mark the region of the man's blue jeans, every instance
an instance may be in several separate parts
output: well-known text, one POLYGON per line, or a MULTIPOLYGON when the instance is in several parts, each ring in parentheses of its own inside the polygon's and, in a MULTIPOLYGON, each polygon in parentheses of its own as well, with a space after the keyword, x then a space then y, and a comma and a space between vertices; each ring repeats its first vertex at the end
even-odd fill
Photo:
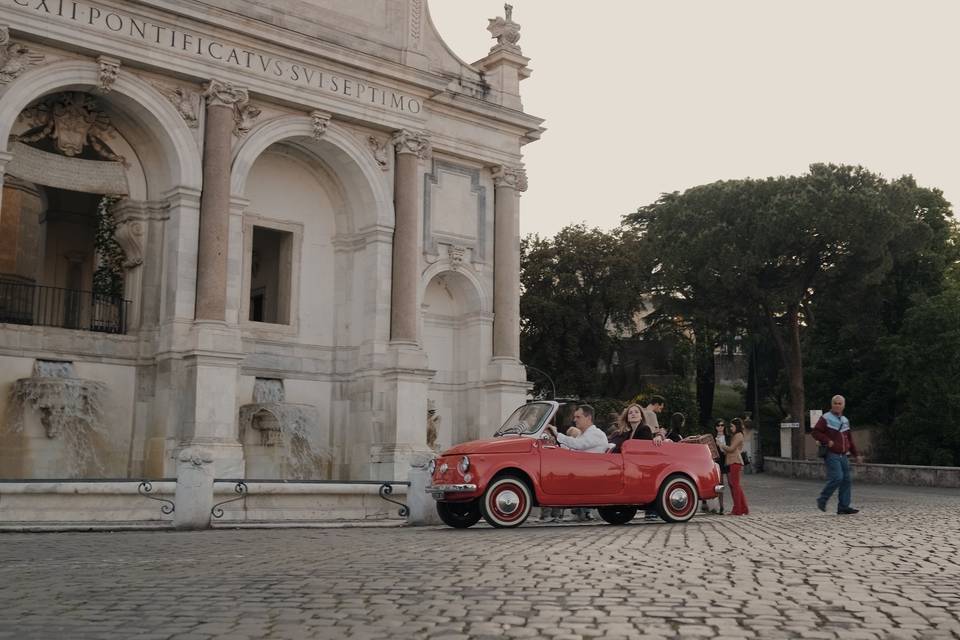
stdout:
POLYGON ((828 480, 821 493, 819 498, 822 503, 826 503, 839 486, 839 503, 838 508, 845 508, 850 507, 851 495, 851 478, 849 461, 847 455, 828 452, 825 459, 828 480))

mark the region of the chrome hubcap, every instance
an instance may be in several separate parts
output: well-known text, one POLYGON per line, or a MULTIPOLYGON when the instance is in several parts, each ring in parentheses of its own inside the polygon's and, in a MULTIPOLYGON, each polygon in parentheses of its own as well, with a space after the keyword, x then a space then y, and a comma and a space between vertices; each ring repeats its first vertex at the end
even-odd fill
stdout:
POLYGON ((675 488, 669 494, 669 502, 672 509, 679 511, 685 510, 689 503, 689 497, 687 492, 681 488, 675 488))
POLYGON ((520 497, 516 492, 510 489, 499 492, 495 499, 497 510, 504 515, 511 515, 520 507, 520 497))

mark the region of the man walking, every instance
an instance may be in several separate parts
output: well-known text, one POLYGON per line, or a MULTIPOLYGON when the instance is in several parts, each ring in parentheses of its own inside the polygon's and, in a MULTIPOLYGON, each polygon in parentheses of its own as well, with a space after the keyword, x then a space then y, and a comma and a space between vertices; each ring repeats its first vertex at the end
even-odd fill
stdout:
POLYGON ((817 507, 825 512, 827 503, 835 490, 839 487, 838 504, 837 513, 841 515, 856 514, 859 510, 851 507, 851 477, 848 455, 856 456, 858 462, 862 462, 862 458, 859 454, 854 443, 849 421, 843 414, 845 406, 844 396, 836 395, 831 399, 831 410, 822 416, 813 428, 811 435, 822 445, 828 448, 824 459, 826 467, 828 480, 816 501, 817 507))

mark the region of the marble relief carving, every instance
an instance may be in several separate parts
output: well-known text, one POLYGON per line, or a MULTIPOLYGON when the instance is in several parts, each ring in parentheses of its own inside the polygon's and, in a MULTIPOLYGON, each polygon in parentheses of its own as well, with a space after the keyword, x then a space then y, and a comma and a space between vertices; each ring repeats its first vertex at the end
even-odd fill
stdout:
POLYGON ((313 133, 313 138, 317 140, 321 139, 326 132, 330 121, 332 117, 331 114, 321 111, 313 111, 311 114, 313 133))
POLYGON ((199 127, 198 109, 200 98, 199 94, 179 86, 174 86, 154 83, 153 86, 169 100, 190 128, 195 128, 199 127))
POLYGON ((463 267, 466 255, 467 248, 459 245, 448 246, 447 252, 451 270, 456 271, 463 267))
POLYGON ((99 68, 97 91, 104 94, 109 93, 116 82, 121 64, 120 60, 106 56, 101 56, 97 58, 99 68))
POLYGON ((204 96, 207 106, 227 106, 233 108, 235 125, 234 132, 238 137, 242 137, 250 131, 257 117, 261 114, 261 110, 249 103, 249 95, 246 89, 234 86, 230 83, 217 80, 212 80, 205 85, 204 96))
POLYGON ((506 187, 515 189, 521 192, 525 192, 528 187, 526 171, 522 166, 518 167, 512 167, 501 165, 494 168, 492 172, 495 187, 506 187))
POLYGON ((386 141, 383 141, 374 136, 368 136, 368 145, 372 152, 375 160, 382 171, 387 171, 389 168, 389 157, 388 153, 389 145, 386 141))
POLYGON ((422 4, 422 0, 411 0, 411 10, 410 34, 412 39, 416 42, 420 40, 421 34, 422 13, 423 9, 422 4))
POLYGON ((31 66, 39 64, 44 61, 45 55, 31 51, 28 47, 10 40, 9 30, 8 26, 0 26, 0 84, 7 84, 19 76, 31 66))
POLYGON ((110 161, 124 162, 123 158, 113 153, 105 142, 106 138, 117 134, 106 113, 100 110, 97 101, 90 95, 80 92, 67 92, 47 97, 37 104, 22 111, 18 119, 26 121, 28 129, 17 137, 19 141, 25 143, 35 142, 50 138, 60 152, 69 157, 80 155, 88 145, 102 157, 110 161))
POLYGON ((251 129, 256 119, 261 113, 261 109, 249 104, 243 104, 235 106, 235 118, 236 126, 234 132, 239 137, 245 136, 251 129))
POLYGON ((128 216, 119 222, 114 233, 114 237, 126 256, 122 264, 127 270, 143 264, 144 242, 144 234, 145 230, 143 221, 128 216))
POLYGON ((430 150, 429 137, 425 132, 412 132, 404 129, 394 133, 391 139, 391 144, 395 147, 398 154, 414 154, 420 159, 426 158, 430 150))

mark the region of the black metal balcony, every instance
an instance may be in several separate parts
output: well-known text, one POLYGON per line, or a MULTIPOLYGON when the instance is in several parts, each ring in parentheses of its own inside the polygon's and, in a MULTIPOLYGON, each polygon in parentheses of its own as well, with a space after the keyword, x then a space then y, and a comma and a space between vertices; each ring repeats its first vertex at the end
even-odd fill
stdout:
POLYGON ((113 296, 84 291, 10 282, 0 282, 0 323, 56 327, 117 334, 125 334, 127 330, 127 316, 129 301, 119 296, 113 296))

